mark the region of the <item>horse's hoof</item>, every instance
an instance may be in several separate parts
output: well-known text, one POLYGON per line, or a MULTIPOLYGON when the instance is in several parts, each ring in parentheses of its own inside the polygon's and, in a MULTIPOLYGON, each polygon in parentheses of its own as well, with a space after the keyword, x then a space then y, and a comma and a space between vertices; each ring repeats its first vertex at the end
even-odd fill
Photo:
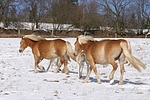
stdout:
POLYGON ((82 76, 78 76, 80 80, 82 77, 82 76))
POLYGON ((65 72, 64 68, 63 70, 59 69, 59 71, 62 71, 60 72, 65 73, 65 72))
POLYGON ((99 84, 101 84, 101 82, 96 82, 99 84))
POLYGON ((65 74, 69 74, 69 71, 65 71, 65 74))
POLYGON ((99 79, 97 79, 97 83, 100 84, 101 84, 101 80, 99 79))
POLYGON ((118 85, 123 85, 123 82, 119 82, 118 85))
POLYGON ((87 83, 89 82, 85 80, 81 83, 87 83))
POLYGON ((45 71, 45 68, 42 66, 38 66, 39 69, 43 71, 45 71))
POLYGON ((42 70, 45 71, 45 69, 46 68, 42 67, 42 70))
POLYGON ((58 71, 56 70, 54 71, 55 75, 58 71))
POLYGON ((64 73, 68 75, 69 73, 70 72, 66 72, 64 73))
POLYGON ((113 85, 114 81, 113 79, 111 80, 110 81, 110 85, 113 85))
POLYGON ((61 71, 61 69, 58 70, 61 71))
POLYGON ((34 71, 34 74, 37 74, 37 71, 34 71))

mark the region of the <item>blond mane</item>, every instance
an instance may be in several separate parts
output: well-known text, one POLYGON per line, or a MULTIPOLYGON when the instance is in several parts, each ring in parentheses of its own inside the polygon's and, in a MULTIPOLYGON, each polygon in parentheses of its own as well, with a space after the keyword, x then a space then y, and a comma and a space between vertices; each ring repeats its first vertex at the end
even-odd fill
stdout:
POLYGON ((26 35, 22 38, 27 38, 35 41, 46 40, 46 39, 40 36, 37 36, 33 34, 29 35, 26 35))
POLYGON ((88 42, 86 41, 92 40, 90 41, 94 41, 94 38, 92 36, 88 36, 80 35, 78 38, 79 45, 80 44, 84 44, 88 42))

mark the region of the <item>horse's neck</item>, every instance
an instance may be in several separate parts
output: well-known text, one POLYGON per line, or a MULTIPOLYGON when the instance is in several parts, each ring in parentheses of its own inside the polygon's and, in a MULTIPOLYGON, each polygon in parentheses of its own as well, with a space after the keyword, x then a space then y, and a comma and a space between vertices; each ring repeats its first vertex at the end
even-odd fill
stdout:
POLYGON ((29 39, 28 38, 27 43, 30 48, 34 48, 32 47, 34 46, 36 42, 32 40, 29 39))
POLYGON ((82 50, 86 50, 91 46, 93 42, 91 41, 88 42, 84 44, 82 44, 81 48, 82 50))

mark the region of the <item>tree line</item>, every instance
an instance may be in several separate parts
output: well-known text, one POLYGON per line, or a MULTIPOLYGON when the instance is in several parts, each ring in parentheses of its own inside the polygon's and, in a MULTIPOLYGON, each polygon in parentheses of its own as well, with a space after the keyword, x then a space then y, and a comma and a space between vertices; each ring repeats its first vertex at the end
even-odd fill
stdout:
POLYGON ((94 30, 100 27, 100 26, 105 27, 112 27, 116 33, 121 34, 126 30, 124 29, 149 29, 150 25, 150 0, 0 0, 0 20, 4 25, 4 27, 8 27, 11 23, 16 23, 16 27, 19 22, 30 22, 35 23, 37 29, 40 22, 41 23, 46 23, 65 24, 70 24, 77 28, 80 28, 84 30, 94 30))

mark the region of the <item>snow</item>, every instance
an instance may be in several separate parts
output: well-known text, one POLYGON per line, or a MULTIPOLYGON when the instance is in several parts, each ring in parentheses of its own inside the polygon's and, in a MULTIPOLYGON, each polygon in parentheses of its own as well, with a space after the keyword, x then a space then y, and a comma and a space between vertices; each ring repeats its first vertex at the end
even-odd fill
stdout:
MULTIPOLYGON (((34 69, 34 61, 32 53, 30 48, 28 48, 21 54, 18 52, 19 48, 20 38, 0 38, 0 100, 132 100, 150 100, 150 66, 149 68, 150 62, 150 52, 149 54, 150 47, 150 43, 149 39, 139 38, 134 39, 128 38, 131 43, 132 50, 132 54, 143 62, 147 67, 147 68, 140 73, 129 64, 125 64, 125 69, 126 71, 124 75, 124 85, 118 85, 118 81, 120 77, 119 66, 116 72, 114 80, 115 84, 110 86, 109 81, 109 75, 112 68, 110 65, 105 66, 101 65, 96 65, 100 75, 103 84, 97 84, 95 76, 93 72, 91 73, 89 83, 82 83, 85 77, 86 73, 86 66, 83 70, 83 75, 82 79, 78 79, 77 70, 78 72, 77 64, 74 60, 70 61, 68 65, 70 72, 68 75, 60 72, 56 74, 53 72, 56 67, 55 62, 53 64, 49 71, 50 72, 44 72, 40 71, 36 74, 33 73, 34 69)), ((40 64, 47 68, 49 61, 44 59, 40 64)), ((75 43, 75 38, 62 38, 65 40, 71 42, 73 47, 74 41, 75 43)), ((100 37, 95 39, 100 40, 100 37)))

